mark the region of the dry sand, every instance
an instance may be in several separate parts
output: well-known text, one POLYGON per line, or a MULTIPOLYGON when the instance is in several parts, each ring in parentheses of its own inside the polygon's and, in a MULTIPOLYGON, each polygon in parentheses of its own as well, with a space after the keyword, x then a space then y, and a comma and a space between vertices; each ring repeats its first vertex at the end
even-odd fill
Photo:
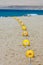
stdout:
POLYGON ((22 35, 22 31, 21 28, 17 21, 13 18, 12 17, 8 17, 4 18, 6 17, 0 18, 0 65, 29 65, 29 58, 26 58, 25 56, 25 52, 27 49, 31 49, 35 51, 35 57, 36 58, 32 59, 32 65, 43 65, 43 16, 31 16, 29 17, 17 17, 20 18, 26 25, 29 33, 29 37, 28 38, 31 42, 31 46, 26 48, 25 49, 22 45, 22 40, 26 39, 24 38, 26 37, 22 37, 21 33, 22 35))
POLYGON ((2 6, 6 6, 10 5, 8 6, 15 5, 21 5, 24 6, 22 5, 34 6, 32 5, 36 6, 34 5, 39 6, 43 6, 43 0, 0 0, 0 5, 2 6))

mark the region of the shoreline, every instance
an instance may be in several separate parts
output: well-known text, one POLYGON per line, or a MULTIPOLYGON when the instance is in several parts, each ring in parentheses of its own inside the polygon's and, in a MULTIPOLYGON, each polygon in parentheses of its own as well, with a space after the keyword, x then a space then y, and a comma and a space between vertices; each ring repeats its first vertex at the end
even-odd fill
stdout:
POLYGON ((15 10, 19 9, 17 10, 23 10, 21 9, 26 10, 43 10, 43 6, 14 6, 10 5, 12 6, 0 6, 0 9, 17 9, 15 10))

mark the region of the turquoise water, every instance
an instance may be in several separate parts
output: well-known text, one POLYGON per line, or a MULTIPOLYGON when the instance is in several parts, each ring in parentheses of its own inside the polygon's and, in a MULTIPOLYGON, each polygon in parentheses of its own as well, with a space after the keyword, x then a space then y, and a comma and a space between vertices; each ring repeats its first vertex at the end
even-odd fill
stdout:
POLYGON ((43 15, 43 10, 10 10, 6 9, 8 10, 0 10, 0 16, 26 16, 30 14, 32 14, 43 15))

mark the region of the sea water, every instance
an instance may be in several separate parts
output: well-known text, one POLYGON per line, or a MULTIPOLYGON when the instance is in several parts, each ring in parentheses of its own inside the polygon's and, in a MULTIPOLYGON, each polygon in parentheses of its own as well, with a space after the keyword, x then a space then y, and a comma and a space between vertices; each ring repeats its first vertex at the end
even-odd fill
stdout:
POLYGON ((43 10, 15 10, 9 9, 11 10, 7 9, 0 9, 0 16, 7 16, 5 17, 10 16, 23 16, 36 15, 43 15, 43 10))

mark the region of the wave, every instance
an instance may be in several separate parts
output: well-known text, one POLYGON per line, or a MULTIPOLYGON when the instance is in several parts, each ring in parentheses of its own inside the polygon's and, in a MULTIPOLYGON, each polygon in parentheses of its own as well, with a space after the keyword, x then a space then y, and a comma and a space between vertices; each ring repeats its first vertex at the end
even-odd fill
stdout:
POLYGON ((39 14, 27 14, 27 16, 37 16, 39 14))

